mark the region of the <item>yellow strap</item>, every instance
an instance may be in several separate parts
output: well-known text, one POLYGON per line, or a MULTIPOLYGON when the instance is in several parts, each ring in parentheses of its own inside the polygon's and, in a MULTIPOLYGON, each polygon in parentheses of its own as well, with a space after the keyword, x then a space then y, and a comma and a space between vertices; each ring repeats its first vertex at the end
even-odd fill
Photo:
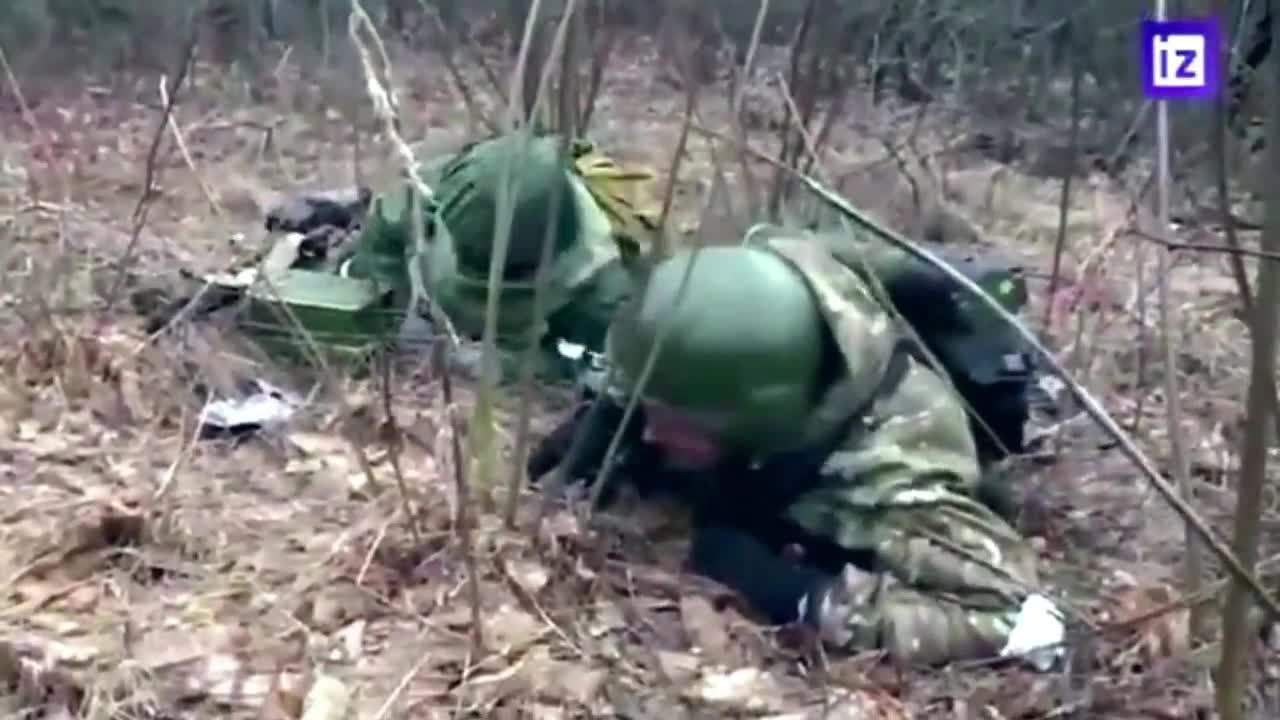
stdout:
POLYGON ((577 141, 572 148, 574 168, 595 201, 608 217, 613 228, 615 240, 624 254, 634 256, 646 254, 651 250, 658 227, 660 208, 654 199, 651 191, 656 175, 645 168, 622 166, 585 141, 577 141))

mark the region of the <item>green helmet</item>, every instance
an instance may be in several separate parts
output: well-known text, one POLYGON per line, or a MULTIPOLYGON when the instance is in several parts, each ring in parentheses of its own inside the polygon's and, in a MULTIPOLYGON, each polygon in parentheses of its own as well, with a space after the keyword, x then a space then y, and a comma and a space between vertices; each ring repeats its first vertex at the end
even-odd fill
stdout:
POLYGON ((467 274, 482 275, 488 274, 497 220, 497 208, 504 172, 510 172, 510 189, 514 191, 514 210, 504 275, 510 278, 532 275, 537 267, 547 229, 554 192, 560 191, 558 220, 553 237, 553 251, 563 250, 574 242, 579 230, 579 221, 568 166, 560 154, 560 139, 554 136, 523 137, 518 133, 477 143, 465 149, 443 167, 436 191, 440 219, 452 235, 459 266, 467 274))
POLYGON ((672 323, 644 390, 644 397, 671 406, 704 423, 720 440, 735 451, 763 453, 792 448, 799 441, 820 390, 827 338, 824 319, 810 288, 801 273, 781 257, 765 249, 738 246, 705 248, 679 253, 655 266, 642 294, 621 310, 610 330, 606 348, 611 362, 621 373, 624 385, 632 387, 640 378, 652 348, 667 322, 672 323), (687 270, 690 274, 684 296, 676 303, 687 270))

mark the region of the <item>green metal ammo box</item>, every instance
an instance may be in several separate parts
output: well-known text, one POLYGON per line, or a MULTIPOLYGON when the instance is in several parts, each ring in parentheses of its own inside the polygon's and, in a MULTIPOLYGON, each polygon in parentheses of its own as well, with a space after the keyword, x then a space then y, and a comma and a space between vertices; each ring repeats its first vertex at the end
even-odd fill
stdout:
POLYGON ((345 277, 331 273, 292 269, 277 274, 271 283, 257 282, 247 292, 247 308, 241 322, 247 333, 269 354, 284 359, 307 361, 314 352, 307 347, 312 342, 327 361, 335 361, 339 364, 363 363, 373 351, 393 336, 404 316, 404 311, 397 301, 398 292, 391 288, 382 289, 371 279, 345 277))

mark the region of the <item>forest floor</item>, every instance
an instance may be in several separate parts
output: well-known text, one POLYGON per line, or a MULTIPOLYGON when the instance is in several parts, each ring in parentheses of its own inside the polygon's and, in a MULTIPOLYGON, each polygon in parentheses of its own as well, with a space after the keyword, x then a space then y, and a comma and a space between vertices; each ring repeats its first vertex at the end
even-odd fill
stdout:
MULTIPOLYGON (((1045 674, 991 661, 934 670, 893 671, 873 656, 826 657, 797 631, 759 626, 718 590, 681 573, 680 540, 661 540, 661 523, 634 518, 587 530, 569 510, 555 508, 533 529, 538 494, 526 491, 515 530, 486 509, 473 534, 483 620, 480 647, 473 644, 467 575, 451 520, 457 502, 440 381, 425 364, 398 373, 393 405, 408 439, 400 459, 420 525, 416 539, 405 520, 387 449, 375 431, 382 402, 375 383, 345 378, 316 395, 287 428, 237 444, 192 439, 202 397, 192 387, 255 374, 291 381, 240 352, 225 328, 194 326, 149 339, 124 299, 105 310, 129 243, 162 101, 155 76, 25 86, 30 113, 20 112, 9 87, 0 124, 0 427, 0 682, 18 690, 0 699, 6 715, 42 696, 89 701, 86 716, 298 718, 305 699, 349 695, 357 717, 481 717, 1190 718, 1210 707, 1208 676, 1217 651, 1190 641, 1187 611, 1174 607, 1185 549, 1182 523, 1138 471, 1070 408, 1060 413, 1056 463, 1029 468, 1027 531, 1042 555, 1046 586, 1068 595, 1074 614, 1068 669, 1045 674)), ((823 168, 851 201, 908 233, 922 230, 907 182, 886 148, 902 144, 909 126, 917 154, 934 158, 951 212, 1030 268, 1034 300, 1027 320, 1161 466, 1169 459, 1154 285, 1156 250, 1135 229, 1153 227, 1126 183, 1090 173, 1075 182, 1054 326, 1043 327, 1062 181, 955 149, 955 119, 902 107, 874 107, 856 92, 826 145, 823 168)), ((180 96, 174 117, 190 159, 165 135, 149 215, 124 274, 126 288, 169 281, 181 269, 215 271, 263 246, 262 215, 277 198, 299 190, 348 186, 353 182, 352 83, 304 83, 287 57, 254 90, 202 64, 180 96)), ((1182 253, 1168 275, 1198 512, 1222 532, 1233 507, 1234 450, 1242 423, 1248 344, 1224 256, 1182 253)), ((590 137, 610 151, 666 174, 680 130, 685 95, 659 77, 656 48, 637 41, 621 49, 606 76, 590 137)), ((427 153, 447 151, 478 131, 442 70, 403 77, 403 134, 427 153)), ((689 228, 732 218, 716 196, 708 135, 695 133, 676 188, 676 213, 689 228)), ((386 143, 365 135, 359 172, 377 188, 396 168, 386 143)), ((727 133, 725 90, 717 86, 700 103, 699 125, 727 133)), ((765 88, 748 97, 760 126, 781 115, 782 102, 765 88)), ((1276 556, 1280 532, 1274 494, 1268 496, 1265 557, 1276 556)), ((1258 686, 1276 713, 1276 668, 1259 664, 1258 686)), ((776 131, 752 130, 749 142, 762 153, 775 153, 776 131)), ((1181 241, 1217 243, 1210 230, 1187 228, 1181 241)), ((514 440, 511 397, 504 402, 503 443, 514 440)), ((558 410, 552 401, 533 423, 543 432, 558 410)), ((472 401, 463 384, 456 399, 465 415, 472 401)), ((761 179, 769 166, 747 160, 761 179)))

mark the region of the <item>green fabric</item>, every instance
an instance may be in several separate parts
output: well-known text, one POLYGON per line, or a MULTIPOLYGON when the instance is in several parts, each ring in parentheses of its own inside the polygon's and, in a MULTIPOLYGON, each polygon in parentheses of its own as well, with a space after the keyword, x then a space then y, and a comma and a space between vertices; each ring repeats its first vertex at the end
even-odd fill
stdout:
POLYGON ((452 235, 459 267, 472 274, 487 275, 491 261, 500 203, 512 202, 513 208, 504 274, 510 277, 530 277, 536 269, 548 228, 554 197, 559 193, 559 208, 552 231, 553 252, 564 251, 576 241, 581 218, 571 199, 569 161, 561 155, 561 140, 555 136, 530 137, 516 133, 477 143, 463 150, 444 166, 435 190, 439 221, 445 225, 452 235))
MULTIPOLYGON (((535 274, 547 226, 549 202, 556 183, 562 183, 559 213, 538 338, 560 337, 600 353, 611 316, 632 294, 634 282, 620 261, 619 237, 646 226, 629 216, 647 213, 647 205, 640 201, 650 179, 641 173, 628 173, 586 143, 574 143, 571 163, 559 157, 560 139, 550 135, 525 139, 513 135, 477 142, 449 156, 422 163, 417 175, 436 192, 432 202, 424 205, 427 250, 417 258, 424 288, 439 304, 463 338, 480 339, 488 301, 489 269, 497 196, 504 165, 510 161, 518 176, 517 198, 507 261, 499 289, 498 344, 509 357, 502 365, 515 365, 537 319, 534 314, 535 274), (637 192, 635 205, 618 202, 625 192, 637 192), (592 177, 583 177, 579 163, 591 160, 592 177), (521 155, 520 141, 529 143, 521 155)), ((411 189, 404 183, 376 198, 347 271, 354 277, 389 274, 390 267, 378 271, 366 257, 368 248, 382 249, 372 257, 392 257, 399 247, 413 251, 407 212, 411 189)), ((635 243, 647 244, 647 238, 634 238, 635 243)))
POLYGON ((412 188, 406 184, 401 191, 378 196, 373 199, 361 238, 344 273, 353 278, 364 278, 376 281, 380 287, 395 289, 397 296, 407 300, 410 294, 409 263, 414 251, 409 217, 412 206, 412 188))
MULTIPOLYGON (((781 257, 803 276, 832 339, 829 351, 844 371, 826 384, 802 428, 810 447, 824 452, 816 478, 795 478, 803 489, 776 509, 783 520, 850 552, 850 557, 873 557, 875 572, 848 570, 843 592, 819 599, 822 635, 829 644, 846 651, 882 649, 901 662, 930 663, 994 656, 1006 641, 1023 599, 1037 584, 1036 558, 1032 549, 1013 528, 973 496, 980 474, 974 442, 963 407, 943 379, 925 366, 894 352, 903 334, 845 254, 840 260, 816 237, 802 231, 766 226, 748 238, 748 244, 781 257), (890 374, 896 363, 906 363, 904 372, 890 374)), ((726 466, 718 496, 729 496, 743 479, 726 466)), ((767 462, 771 456, 760 453, 753 460, 767 462)))
MULTIPOLYGON (((602 348, 609 324, 619 308, 633 293, 633 281, 630 273, 624 269, 621 260, 614 260, 577 287, 560 309, 548 317, 534 354, 535 377, 550 382, 577 377, 582 369, 580 364, 561 356, 556 346, 556 339, 562 338, 592 349, 602 348)), ((516 326, 512 335, 501 338, 497 353, 501 377, 505 381, 512 381, 518 378, 527 345, 527 327, 516 326)), ((480 368, 477 360, 469 370, 478 378, 480 368)), ((508 307, 504 298, 504 310, 508 307)))
MULTIPOLYGON (((544 304, 543 327, 538 334, 546 334, 550 318, 557 317, 556 328, 560 336, 598 351, 602 350, 598 314, 605 308, 617 307, 619 294, 630 295, 630 282, 618 277, 616 267, 606 279, 597 279, 597 274, 619 258, 618 249, 612 238, 612 226, 579 180, 572 177, 567 200, 578 216, 579 233, 575 242, 554 255, 549 268, 544 304), (577 312, 564 313, 569 305, 583 306, 577 312)), ((421 263, 428 287, 460 333, 473 338, 481 338, 488 299, 488 267, 476 273, 462 263, 450 233, 440 233, 433 240, 429 255, 421 263)), ((518 348, 526 345, 530 326, 537 321, 534 314, 535 280, 531 278, 504 280, 499 291, 498 340, 504 346, 518 348)))
POLYGON ((655 266, 642 296, 623 310, 609 333, 608 356, 630 386, 638 381, 665 326, 670 328, 643 391, 647 397, 674 405, 716 427, 719 439, 736 450, 786 449, 801 440, 801 427, 816 401, 825 350, 823 319, 804 279, 785 260, 767 250, 726 245, 681 252, 655 266))
MULTIPOLYGON (((877 628, 880 645, 905 660, 927 662, 990 655, 999 650, 1028 589, 1037 585, 1035 554, 1014 529, 973 497, 980 474, 974 444, 964 410, 943 379, 913 360, 897 386, 877 396, 823 464, 819 483, 784 510, 787 517, 805 529, 851 551, 872 553, 886 573, 877 579, 875 602, 849 617, 877 628)), ((886 312, 851 267, 837 261, 822 245, 799 233, 777 233, 767 246, 790 260, 808 278, 848 369, 846 380, 833 386, 815 419, 819 428, 873 399, 899 334, 886 312)))
POLYGON ((598 352, 604 348, 608 329, 615 316, 636 291, 636 280, 620 258, 615 258, 596 271, 574 289, 568 301, 558 310, 549 316, 547 322, 548 333, 553 337, 564 338, 598 352))

